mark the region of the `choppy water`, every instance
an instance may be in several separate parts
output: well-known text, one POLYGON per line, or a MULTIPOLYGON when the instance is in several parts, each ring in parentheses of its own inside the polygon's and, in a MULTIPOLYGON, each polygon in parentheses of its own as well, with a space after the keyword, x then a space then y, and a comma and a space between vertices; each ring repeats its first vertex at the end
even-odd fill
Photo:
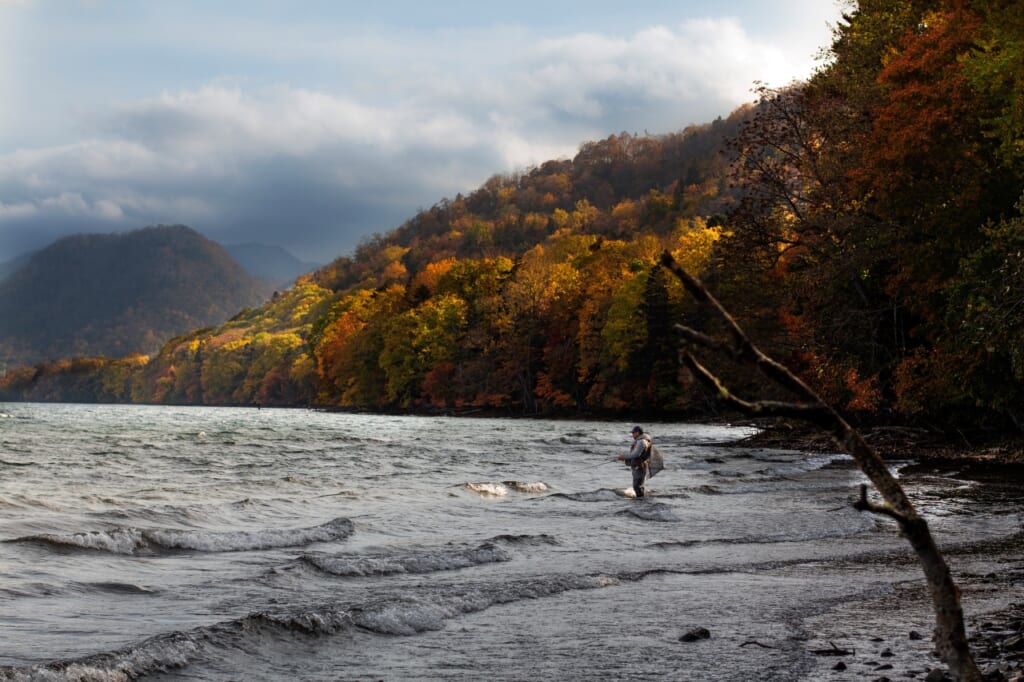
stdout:
MULTIPOLYGON (((652 481, 647 499, 629 499, 629 470, 612 461, 629 443, 628 423, 365 416, 292 410, 9 404, 0 409, 0 679, 404 680, 861 679, 832 672, 810 651, 828 641, 872 633, 881 641, 932 628, 919 569, 890 522, 851 509, 862 476, 845 457, 725 447, 746 432, 739 427, 645 424, 666 456, 667 469, 652 481), (681 643, 680 635, 699 625, 710 630, 711 639, 681 643)), ((968 571, 982 571, 989 560, 970 550, 1021 534, 1020 499, 1008 493, 985 494, 984 485, 925 470, 904 479, 942 546, 951 549, 968 571)), ((929 642, 902 643, 896 655, 928 660, 929 642)), ((990 608, 1008 595, 979 595, 966 609, 990 608)))

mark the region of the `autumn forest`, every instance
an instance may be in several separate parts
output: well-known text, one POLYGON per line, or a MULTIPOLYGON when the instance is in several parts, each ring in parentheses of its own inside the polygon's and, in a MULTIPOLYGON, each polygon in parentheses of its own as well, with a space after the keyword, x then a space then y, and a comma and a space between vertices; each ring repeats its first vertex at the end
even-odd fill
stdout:
MULTIPOLYGON (((620 134, 582 145, 577 156, 491 179, 475 191, 444 200, 298 281, 260 307, 243 310, 225 324, 170 339, 153 357, 76 358, 9 370, 0 383, 0 395, 15 399, 158 403, 300 405, 359 409, 524 414, 622 414, 704 415, 717 409, 712 398, 679 367, 676 321, 702 329, 711 324, 658 262, 665 251, 707 284, 764 348, 806 379, 826 400, 859 419, 1024 429, 1024 6, 1010 0, 863 0, 848 9, 820 70, 807 82, 757 91, 757 101, 713 122, 665 135, 620 134)), ((764 393, 756 378, 721 366, 732 385, 764 393)))

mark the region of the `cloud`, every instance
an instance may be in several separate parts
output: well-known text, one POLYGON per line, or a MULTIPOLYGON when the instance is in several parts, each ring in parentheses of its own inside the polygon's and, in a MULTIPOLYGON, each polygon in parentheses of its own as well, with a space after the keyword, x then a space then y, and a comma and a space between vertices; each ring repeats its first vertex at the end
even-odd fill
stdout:
POLYGON ((308 45, 347 76, 319 86, 220 78, 202 85, 129 101, 79 120, 88 134, 71 144, 15 151, 0 157, 0 260, 42 245, 56 233, 81 230, 114 231, 161 223, 185 223, 224 243, 259 241, 286 246, 302 257, 324 261, 347 252, 369 233, 386 231, 443 197, 473 190, 494 173, 516 171, 551 158, 571 156, 581 143, 623 131, 670 132, 726 114, 749 97, 753 80, 780 83, 810 68, 749 37, 735 20, 690 21, 673 27, 653 26, 624 37, 589 32, 531 41, 522 29, 471 30, 423 36, 398 43, 377 41, 373 35, 308 45))

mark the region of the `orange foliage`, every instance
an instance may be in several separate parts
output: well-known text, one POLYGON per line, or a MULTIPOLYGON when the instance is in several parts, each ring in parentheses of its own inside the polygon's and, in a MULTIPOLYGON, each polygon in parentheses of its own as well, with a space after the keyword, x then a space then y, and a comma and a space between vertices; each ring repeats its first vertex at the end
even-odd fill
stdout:
POLYGON ((896 409, 904 414, 913 415, 927 412, 933 405, 949 402, 951 396, 960 396, 963 392, 963 387, 957 384, 957 374, 949 370, 953 366, 964 362, 964 358, 948 354, 939 347, 929 349, 920 349, 911 356, 903 359, 896 368, 895 375, 896 409))
POLYGON ((427 372, 422 383, 422 390, 423 398, 431 405, 437 407, 443 407, 457 404, 457 397, 454 388, 454 379, 456 371, 455 365, 448 361, 442 361, 427 372))
POLYGON ((556 387, 551 374, 547 372, 539 372, 537 380, 537 385, 535 389, 535 394, 539 399, 552 406, 562 408, 571 408, 575 406, 575 401, 572 396, 556 387))
POLYGON ((365 325, 353 311, 344 311, 329 328, 325 334, 316 354, 318 359, 318 375, 335 388, 340 388, 338 381, 343 377, 343 369, 346 356, 346 345, 351 337, 364 327, 365 325))
POLYGON ((881 395, 878 385, 878 379, 877 375, 869 377, 861 377, 855 368, 848 368, 845 374, 845 385, 851 395, 846 403, 845 409, 854 412, 869 412, 878 408, 881 400, 881 395))
POLYGON ((423 269, 412 277, 409 288, 410 291, 415 291, 422 286, 428 291, 431 296, 436 295, 439 290, 439 284, 442 277, 451 270, 453 266, 456 262, 456 258, 448 258, 443 260, 427 264, 423 269))

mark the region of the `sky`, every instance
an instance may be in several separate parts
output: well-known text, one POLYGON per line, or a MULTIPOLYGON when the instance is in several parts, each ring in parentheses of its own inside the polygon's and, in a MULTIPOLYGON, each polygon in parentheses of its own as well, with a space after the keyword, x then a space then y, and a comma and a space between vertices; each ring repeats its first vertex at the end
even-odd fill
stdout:
POLYGON ((550 159, 572 158, 583 143, 620 133, 665 134, 714 120, 753 100, 755 82, 778 86, 807 78, 818 67, 842 8, 835 0, 518 0, 502 3, 469 0, 0 0, 0 263, 75 232, 118 232, 159 224, 184 224, 223 244, 258 243, 281 246, 303 260, 322 264, 351 252, 370 235, 383 234, 442 199, 473 191, 494 175, 521 172, 550 159))

